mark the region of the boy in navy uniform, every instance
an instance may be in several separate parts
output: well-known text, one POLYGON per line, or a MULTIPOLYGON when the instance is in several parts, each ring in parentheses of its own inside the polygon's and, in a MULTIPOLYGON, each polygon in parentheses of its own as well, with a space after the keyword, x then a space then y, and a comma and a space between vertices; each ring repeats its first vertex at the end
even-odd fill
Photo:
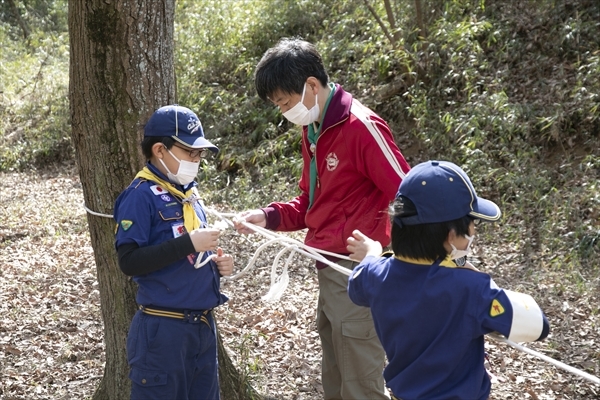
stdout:
POLYGON ((488 274, 479 272, 466 262, 478 221, 497 221, 502 213, 495 203, 478 197, 467 175, 454 163, 439 161, 430 161, 415 166, 402 182, 390 210, 393 216, 392 239, 393 256, 381 257, 381 245, 356 231, 348 241, 348 249, 356 260, 365 257, 353 271, 348 284, 348 294, 355 304, 371 308, 376 330, 389 360, 384 372, 387 386, 397 399, 459 399, 486 400, 490 393, 491 383, 484 367, 484 334, 496 331, 516 342, 542 340, 549 334, 549 323, 532 296, 498 288, 488 274))
POLYGON ((218 152, 217 148, 204 137, 202 126, 197 116, 187 108, 175 105, 159 108, 151 117, 145 127, 141 148, 148 162, 128 187, 120 195, 115 202, 116 244, 121 270, 138 284, 137 301, 140 309, 133 318, 127 341, 127 351, 132 383, 131 399, 219 399, 216 329, 211 310, 227 301, 227 297, 220 293, 220 278, 233 272, 233 256, 224 254, 218 246, 219 230, 207 228, 207 219, 198 195, 196 179, 200 160, 206 151, 218 152))

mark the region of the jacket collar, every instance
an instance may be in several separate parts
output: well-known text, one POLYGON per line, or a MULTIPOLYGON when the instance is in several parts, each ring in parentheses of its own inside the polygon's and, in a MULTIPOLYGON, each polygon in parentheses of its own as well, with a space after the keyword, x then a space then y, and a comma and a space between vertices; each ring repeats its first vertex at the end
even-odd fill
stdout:
POLYGON ((320 132, 323 132, 330 127, 348 118, 349 116, 353 98, 351 94, 343 90, 339 84, 335 84, 335 92, 331 100, 323 120, 323 125, 320 132))

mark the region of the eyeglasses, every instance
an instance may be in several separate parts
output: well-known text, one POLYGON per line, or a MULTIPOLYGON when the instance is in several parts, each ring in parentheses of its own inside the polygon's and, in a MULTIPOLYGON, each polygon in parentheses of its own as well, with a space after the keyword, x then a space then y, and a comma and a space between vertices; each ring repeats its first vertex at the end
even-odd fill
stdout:
POLYGON ((472 217, 469 217, 473 222, 476 226, 480 224, 481 223, 481 219, 472 217))
POLYGON ((208 151, 207 149, 191 149, 176 145, 173 146, 189 152, 189 157, 193 159, 198 157, 203 158, 205 157, 208 151))

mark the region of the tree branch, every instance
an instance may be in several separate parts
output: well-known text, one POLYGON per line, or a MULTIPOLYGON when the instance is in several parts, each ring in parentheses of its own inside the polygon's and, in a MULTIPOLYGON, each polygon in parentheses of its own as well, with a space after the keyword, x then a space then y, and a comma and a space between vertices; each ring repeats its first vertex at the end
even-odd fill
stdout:
POLYGON ((14 0, 8 0, 8 2, 21 29, 23 33, 24 39, 28 39, 30 34, 28 26, 22 18, 19 9, 15 3, 14 0))
POLYGON ((391 31, 393 32, 393 37, 396 42, 399 40, 399 30, 397 29, 393 10, 391 5, 390 0, 384 0, 384 3, 391 31))
POLYGON ((387 38, 389 39, 393 47, 396 47, 396 41, 394 37, 392 36, 387 28, 375 10, 369 3, 368 0, 363 0, 365 4, 378 23, 382 29, 387 38))
POLYGON ((423 20, 423 15, 422 11, 421 0, 415 0, 415 5, 417 24, 420 31, 420 33, 421 37, 425 38, 426 36, 426 31, 423 20))

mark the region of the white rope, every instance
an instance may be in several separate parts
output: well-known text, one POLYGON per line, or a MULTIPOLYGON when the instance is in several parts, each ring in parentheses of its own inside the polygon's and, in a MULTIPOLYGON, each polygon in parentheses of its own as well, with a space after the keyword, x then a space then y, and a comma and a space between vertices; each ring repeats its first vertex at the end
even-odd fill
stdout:
MULTIPOLYGON (((217 257, 217 255, 213 254, 207 257, 204 261, 200 262, 201 259, 204 252, 200 252, 195 263, 194 268, 198 269, 202 267, 208 263, 208 262, 217 257)), ((86 211, 91 214, 96 216, 108 218, 113 218, 113 215, 99 213, 91 210, 84 203, 83 206, 86 211)), ((216 223, 214 227, 221 230, 227 228, 222 226, 222 224, 216 223)), ((220 219, 227 222, 227 220, 223 218, 220 219)), ((233 226, 233 224, 230 225, 233 226)))
MULTIPOLYGON (((224 278, 228 280, 236 280, 247 274, 253 267, 260 253, 267 247, 275 243, 281 243, 284 247, 276 256, 272 265, 271 274, 271 285, 268 293, 261 298, 266 301, 278 301, 289 284, 288 266, 294 254, 298 253, 323 263, 348 276, 353 272, 325 258, 323 254, 346 260, 352 260, 346 256, 310 247, 296 240, 244 221, 238 220, 237 222, 244 226, 265 237, 269 240, 258 247, 253 256, 244 269, 235 275, 224 278), (281 275, 276 275, 276 268, 280 258, 286 251, 290 251, 281 275)), ((566 364, 509 340, 498 334, 488 334, 488 336, 505 343, 516 349, 539 358, 575 375, 583 378, 595 384, 600 386, 600 378, 566 364)), ((229 227, 234 227, 233 222, 225 217, 238 218, 236 213, 221 213, 202 204, 204 210, 220 219, 221 224, 217 223, 219 229, 224 230, 223 222, 229 227)), ((217 256, 213 254, 200 263, 200 254, 194 268, 200 268, 217 256)), ((99 213, 92 211, 83 204, 86 211, 93 215, 113 219, 112 215, 99 213)))
POLYGON ((498 334, 493 333, 487 335, 499 341, 506 343, 511 346, 519 350, 539 358, 554 365, 571 373, 579 376, 595 384, 600 385, 600 378, 599 378, 588 373, 563 363, 545 355, 523 346, 517 343, 513 342, 498 334))
MULTIPOLYGON (((239 273, 227 279, 233 280, 245 275, 253 266, 259 253, 266 247, 271 244, 280 242, 285 248, 281 251, 287 251, 287 247, 293 247, 293 251, 299 253, 315 260, 319 261, 348 276, 350 275, 352 271, 337 264, 325 258, 322 254, 346 260, 351 260, 348 256, 342 255, 311 247, 295 239, 282 235, 276 233, 265 228, 241 220, 236 221, 255 232, 260 234, 270 240, 258 248, 247 266, 239 273)), ((220 218, 224 218, 216 210, 209 208, 205 208, 205 211, 220 218)), ((276 263, 274 263, 272 268, 276 268, 276 263)))
POLYGON ((204 252, 200 252, 197 257, 196 264, 195 262, 194 268, 198 269, 202 267, 208 263, 211 260, 217 257, 217 255, 216 254, 212 254, 206 258, 203 262, 200 263, 200 261, 204 252))
POLYGON ((234 226, 233 222, 225 219, 225 216, 229 216, 235 219, 240 224, 268 239, 268 240, 257 248, 254 254, 245 267, 238 273, 232 276, 225 277, 226 280, 235 280, 244 276, 253 269, 260 253, 266 248, 273 244, 283 245, 283 249, 279 251, 275 257, 271 267, 271 280, 268 293, 261 298, 265 301, 278 301, 281 297, 288 286, 289 282, 288 267, 295 253, 298 253, 325 264, 339 272, 348 276, 353 272, 349 269, 341 266, 327 259, 324 255, 335 257, 340 259, 351 260, 346 256, 310 247, 299 241, 283 235, 278 234, 265 228, 240 220, 236 214, 225 214, 204 206, 206 212, 215 216, 222 220, 226 220, 228 225, 232 227, 234 226), (287 258, 280 275, 276 273, 280 258, 288 251, 290 252, 287 258))
POLYGON ((108 218, 113 218, 113 215, 108 214, 104 214, 96 212, 91 210, 83 203, 83 208, 89 213, 96 216, 108 218))
MULTIPOLYGON (((229 279, 236 279, 246 274, 253 266, 259 253, 268 246, 274 243, 280 243, 284 245, 284 249, 279 252, 275 258, 271 272, 271 286, 269 292, 262 299, 269 301, 278 300, 288 284, 289 280, 287 272, 288 265, 292 255, 296 252, 322 262, 342 273, 346 275, 350 275, 352 271, 330 261, 320 254, 323 254, 349 260, 349 257, 336 254, 313 248, 305 245, 291 238, 280 235, 261 227, 238 220, 237 222, 269 239, 266 243, 262 244, 256 251, 254 255, 248 264, 241 272, 229 279), (275 273, 277 264, 282 254, 287 251, 291 252, 280 276, 275 273)), ((528 348, 511 341, 498 334, 489 334, 488 336, 505 343, 519 350, 539 358, 571 373, 581 377, 600 386, 600 378, 568 365, 528 348)), ((223 220, 225 214, 220 213, 213 209, 204 209, 223 220)), ((236 214, 226 214, 231 217, 238 218, 236 214)), ((233 223, 229 222, 228 225, 233 226, 233 223)))

